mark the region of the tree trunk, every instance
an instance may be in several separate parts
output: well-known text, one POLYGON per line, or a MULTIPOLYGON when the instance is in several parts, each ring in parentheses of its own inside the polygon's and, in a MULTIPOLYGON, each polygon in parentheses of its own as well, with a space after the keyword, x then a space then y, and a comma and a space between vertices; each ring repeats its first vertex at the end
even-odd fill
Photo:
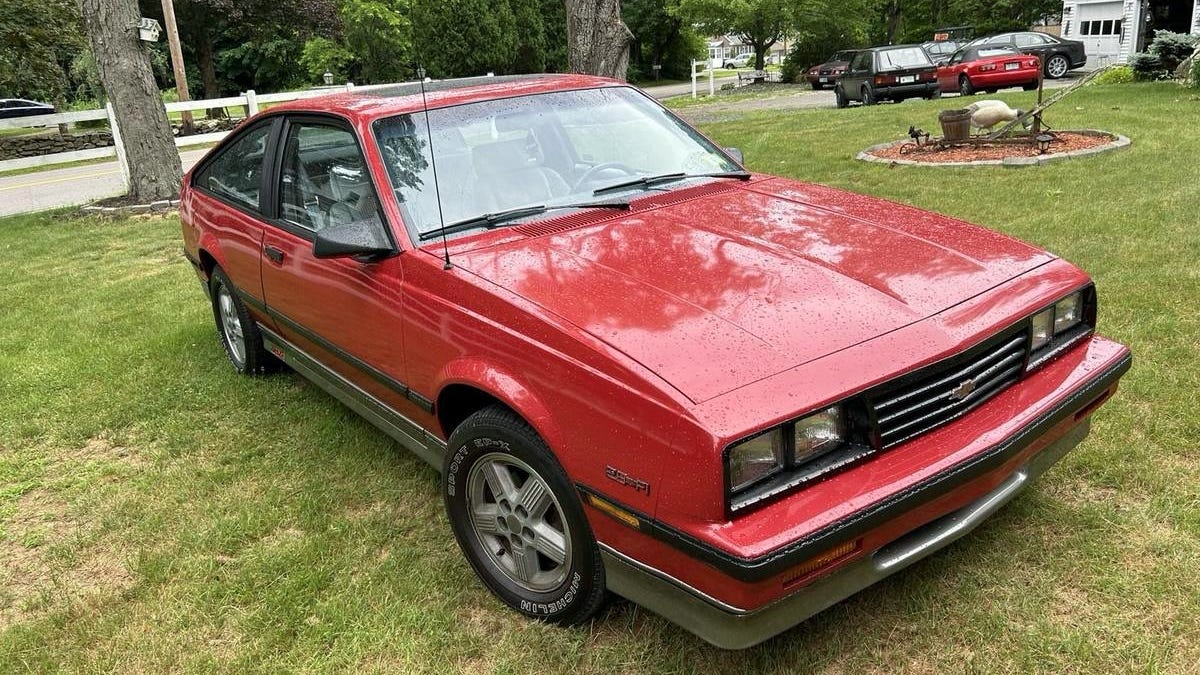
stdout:
POLYGON ((889 45, 894 44, 899 27, 902 14, 902 0, 893 0, 886 6, 886 43, 889 45))
POLYGON ((129 168, 130 183, 128 197, 137 204, 172 198, 179 193, 181 181, 181 164, 161 96, 154 79, 150 60, 138 37, 136 26, 140 15, 136 0, 78 0, 85 27, 104 89, 113 106, 129 168))
MULTIPOLYGON (((197 52, 197 58, 200 67, 205 98, 210 99, 220 98, 222 92, 216 75, 213 40, 206 26, 200 29, 198 37, 197 52)), ((226 117, 225 108, 215 108, 206 110, 206 115, 211 119, 217 119, 226 117)))
POLYGON ((629 46, 634 36, 621 20, 619 0, 566 0, 568 57, 569 71, 577 73, 588 74, 625 80, 629 59, 629 46))

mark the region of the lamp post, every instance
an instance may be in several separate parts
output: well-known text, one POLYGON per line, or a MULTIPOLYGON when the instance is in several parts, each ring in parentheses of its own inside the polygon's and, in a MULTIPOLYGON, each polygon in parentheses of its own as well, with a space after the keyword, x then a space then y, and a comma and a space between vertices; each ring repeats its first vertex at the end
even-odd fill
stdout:
POLYGON ((333 72, 327 71, 323 75, 323 79, 326 86, 332 86, 334 81, 334 77, 333 72))

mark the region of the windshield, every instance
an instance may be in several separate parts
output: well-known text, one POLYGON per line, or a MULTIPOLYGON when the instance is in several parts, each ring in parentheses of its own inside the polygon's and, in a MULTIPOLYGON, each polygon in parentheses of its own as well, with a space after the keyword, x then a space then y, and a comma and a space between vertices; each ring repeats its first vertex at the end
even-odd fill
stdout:
POLYGON ((890 70, 931 65, 931 61, 925 51, 919 47, 907 47, 903 48, 884 50, 879 52, 880 70, 890 70))
POLYGON ((433 155, 423 113, 407 114, 376 121, 375 134, 397 200, 407 223, 418 235, 438 230, 443 223, 455 223, 526 206, 550 206, 611 200, 620 194, 673 188, 688 182, 638 182, 623 188, 603 190, 639 177, 740 171, 738 167, 707 140, 632 88, 614 87, 523 96, 429 110, 433 155))

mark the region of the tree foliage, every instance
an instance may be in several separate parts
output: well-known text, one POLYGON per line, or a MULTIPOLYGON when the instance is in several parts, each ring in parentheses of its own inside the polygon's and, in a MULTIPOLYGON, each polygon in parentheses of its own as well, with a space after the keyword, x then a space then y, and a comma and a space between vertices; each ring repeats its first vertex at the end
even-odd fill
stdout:
POLYGON ((691 59, 702 58, 706 51, 704 40, 673 8, 673 0, 623 0, 622 5, 622 18, 634 36, 634 41, 631 45, 629 79, 633 81, 653 79, 653 65, 661 65, 661 76, 667 78, 685 78, 689 76, 691 59))
POLYGON ((679 15, 710 35, 730 35, 739 38, 743 43, 752 47, 755 55, 755 68, 763 69, 767 51, 790 32, 804 4, 798 0, 677 0, 676 10, 679 15))
POLYGON ((1062 0, 877 0, 870 37, 873 42, 882 44, 930 41, 936 29, 954 26, 973 26, 975 35, 979 36, 1014 30, 1026 30, 1043 18, 1061 15, 1062 0))
POLYGON ((86 52, 86 43, 78 9, 73 0, 0 0, 0 98, 16 97, 50 101, 62 101, 72 92, 75 83, 71 76, 71 64, 79 54, 86 52))

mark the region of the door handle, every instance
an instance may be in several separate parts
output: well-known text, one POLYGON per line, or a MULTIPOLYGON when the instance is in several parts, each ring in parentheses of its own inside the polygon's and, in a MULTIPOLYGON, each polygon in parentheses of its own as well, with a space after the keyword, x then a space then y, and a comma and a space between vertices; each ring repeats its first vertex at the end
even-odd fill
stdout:
POLYGON ((262 252, 275 263, 280 264, 284 261, 285 255, 283 251, 270 245, 265 245, 262 252))

